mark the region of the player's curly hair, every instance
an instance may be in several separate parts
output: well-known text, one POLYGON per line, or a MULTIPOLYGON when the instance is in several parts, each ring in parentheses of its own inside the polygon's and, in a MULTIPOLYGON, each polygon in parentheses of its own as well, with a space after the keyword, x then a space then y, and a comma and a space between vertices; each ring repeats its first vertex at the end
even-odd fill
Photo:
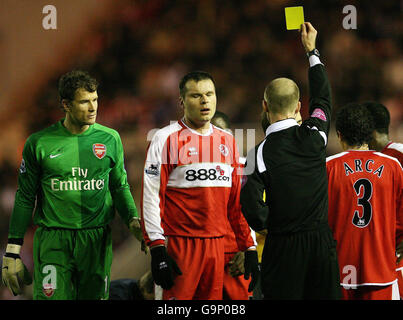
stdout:
POLYGON ((196 82, 198 82, 202 80, 206 80, 208 79, 212 81, 215 87, 215 83, 213 78, 212 75, 207 72, 203 71, 193 71, 188 73, 180 80, 179 87, 180 96, 184 99, 186 92, 186 86, 187 82, 192 80, 196 82))
POLYGON ((389 132, 390 118, 390 114, 387 108, 382 104, 378 102, 371 101, 367 101, 361 104, 366 107, 370 112, 373 118, 375 131, 376 130, 380 133, 388 134, 389 132))
POLYGON ((222 129, 227 130, 225 129, 230 129, 231 126, 229 118, 225 113, 218 111, 216 111, 212 119, 211 118, 211 123, 216 126, 221 128, 222 129), (225 127, 221 127, 217 122, 217 120, 221 120, 223 122, 224 126, 225 127))
POLYGON ((349 103, 341 108, 338 112, 336 118, 336 129, 341 135, 342 140, 346 142, 350 146, 360 146, 368 143, 371 141, 372 135, 374 128, 374 123, 371 114, 367 108, 360 104, 356 103, 349 103))
POLYGON ((88 72, 80 70, 73 70, 61 76, 59 82, 59 86, 58 90, 61 102, 64 98, 69 101, 73 101, 75 96, 76 90, 82 88, 89 92, 93 92, 97 90, 99 84, 98 84, 97 80, 90 76, 88 72))

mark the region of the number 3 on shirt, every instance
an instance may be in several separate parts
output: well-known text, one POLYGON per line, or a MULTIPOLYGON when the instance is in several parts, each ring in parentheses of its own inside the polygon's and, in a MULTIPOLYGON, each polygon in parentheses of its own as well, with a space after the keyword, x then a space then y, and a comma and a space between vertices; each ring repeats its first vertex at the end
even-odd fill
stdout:
POLYGON ((373 190, 371 182, 367 179, 358 179, 354 184, 354 189, 358 198, 357 202, 362 208, 362 216, 359 215, 359 211, 355 210, 352 222, 356 227, 362 228, 366 227, 370 223, 372 216, 372 206, 370 202, 369 202, 372 197, 373 190), (360 198, 361 192, 363 194, 360 198))

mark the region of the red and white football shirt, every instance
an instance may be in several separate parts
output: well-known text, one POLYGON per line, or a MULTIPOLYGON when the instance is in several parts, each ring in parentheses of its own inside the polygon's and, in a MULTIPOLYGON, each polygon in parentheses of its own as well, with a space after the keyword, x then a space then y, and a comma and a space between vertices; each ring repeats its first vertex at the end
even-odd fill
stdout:
POLYGON ((395 254, 396 242, 402 239, 403 208, 400 200, 403 195, 403 172, 400 163, 394 158, 375 151, 347 151, 327 158, 327 162, 329 205, 329 224, 337 241, 337 249, 340 268, 341 285, 387 285, 396 281, 396 258, 395 254))
MULTIPOLYGON (((397 158, 402 166, 403 166, 403 144, 401 143, 394 142, 390 141, 381 152, 390 156, 397 158)), ((403 299, 403 261, 402 259, 398 265, 397 264, 398 277, 400 295, 403 299)))
POLYGON ((392 141, 388 143, 381 152, 390 156, 394 157, 398 159, 401 165, 403 165, 403 144, 394 142, 392 142, 392 141))
POLYGON ((146 242, 150 246, 164 243, 166 236, 176 236, 206 238, 223 237, 227 232, 228 219, 235 233, 239 250, 243 251, 254 245, 249 227, 241 212, 240 199, 240 174, 239 155, 234 137, 229 133, 211 125, 208 134, 201 134, 187 127, 183 121, 178 121, 156 132, 148 148, 143 176, 142 201, 141 205, 143 230, 146 242))

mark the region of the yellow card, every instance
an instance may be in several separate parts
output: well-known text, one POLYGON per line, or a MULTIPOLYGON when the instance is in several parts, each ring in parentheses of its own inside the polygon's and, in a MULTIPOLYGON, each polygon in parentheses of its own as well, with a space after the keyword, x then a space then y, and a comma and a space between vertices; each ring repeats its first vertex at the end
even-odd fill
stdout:
POLYGON ((287 7, 285 8, 285 12, 286 26, 287 30, 299 30, 302 23, 303 25, 304 21, 304 16, 303 7, 301 6, 297 6, 295 7, 287 7))

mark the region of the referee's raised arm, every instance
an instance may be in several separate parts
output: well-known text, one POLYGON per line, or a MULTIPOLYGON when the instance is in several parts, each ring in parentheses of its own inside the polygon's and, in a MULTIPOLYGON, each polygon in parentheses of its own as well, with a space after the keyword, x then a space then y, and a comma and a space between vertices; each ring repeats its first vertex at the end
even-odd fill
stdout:
POLYGON ((320 55, 319 51, 316 47, 317 30, 308 22, 306 22, 301 25, 300 33, 301 31, 301 40, 309 60, 309 92, 310 96, 309 101, 309 111, 310 117, 307 121, 311 127, 316 126, 321 133, 322 131, 325 138, 325 144, 327 144, 327 137, 329 133, 332 108, 331 95, 331 90, 328 78, 323 64, 320 59, 320 55))
POLYGON ((307 53, 315 49, 316 47, 316 43, 317 31, 312 25, 310 22, 304 22, 301 26, 301 37, 302 43, 307 53))

